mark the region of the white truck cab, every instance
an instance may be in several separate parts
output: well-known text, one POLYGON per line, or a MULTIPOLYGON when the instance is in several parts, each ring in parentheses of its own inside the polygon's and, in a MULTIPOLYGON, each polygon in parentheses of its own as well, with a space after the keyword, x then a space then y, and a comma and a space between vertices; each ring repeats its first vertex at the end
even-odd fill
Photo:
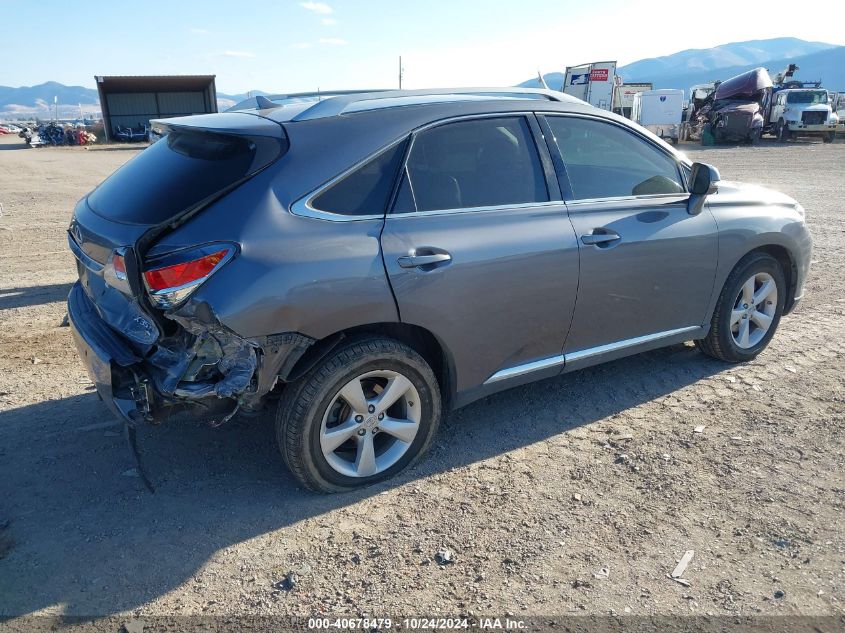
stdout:
POLYGON ((830 98, 827 90, 820 88, 801 88, 799 89, 785 89, 777 92, 774 96, 769 121, 771 128, 780 140, 784 141, 799 135, 821 136, 826 143, 834 140, 839 120, 830 103, 830 98))

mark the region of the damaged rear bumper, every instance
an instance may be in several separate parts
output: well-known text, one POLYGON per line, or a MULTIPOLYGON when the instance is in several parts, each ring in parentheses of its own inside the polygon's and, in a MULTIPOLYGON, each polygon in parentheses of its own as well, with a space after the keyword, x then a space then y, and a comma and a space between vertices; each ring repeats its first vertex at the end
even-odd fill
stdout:
POLYGON ((140 349, 108 325, 102 318, 80 284, 75 283, 68 298, 68 317, 76 347, 100 396, 113 413, 133 426, 142 422, 160 423, 178 413, 194 418, 215 419, 231 414, 240 407, 255 410, 279 379, 283 379, 314 341, 308 337, 295 333, 286 333, 247 340, 238 336, 220 324, 206 303, 190 304, 166 316, 179 325, 176 332, 147 349, 140 349))

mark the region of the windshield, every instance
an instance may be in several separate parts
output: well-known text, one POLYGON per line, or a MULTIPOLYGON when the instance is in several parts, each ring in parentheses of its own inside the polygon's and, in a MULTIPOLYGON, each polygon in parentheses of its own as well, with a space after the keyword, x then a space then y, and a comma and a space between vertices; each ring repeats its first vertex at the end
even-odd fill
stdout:
POLYGON ((801 91, 799 92, 790 92, 787 96, 787 103, 792 104, 828 104, 828 96, 826 91, 801 91))

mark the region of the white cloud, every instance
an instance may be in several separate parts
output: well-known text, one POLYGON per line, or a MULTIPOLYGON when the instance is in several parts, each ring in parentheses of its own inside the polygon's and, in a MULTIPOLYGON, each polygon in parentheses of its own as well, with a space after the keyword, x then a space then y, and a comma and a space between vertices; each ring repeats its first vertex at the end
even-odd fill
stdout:
POLYGON ((255 54, 251 52, 245 51, 233 51, 224 51, 221 55, 225 57, 238 58, 254 58, 255 54))
POLYGON ((318 14, 324 15, 328 15, 333 13, 332 7, 325 3, 319 2, 308 1, 300 3, 300 6, 308 10, 318 14))
POLYGON ((337 24, 337 20, 333 18, 323 18, 321 21, 322 24, 326 26, 332 26, 337 24))
POLYGON ((206 29, 193 27, 189 29, 189 31, 194 34, 205 35, 207 35, 211 33, 206 29))
POLYGON ((325 45, 340 46, 348 44, 346 40, 339 38, 321 38, 317 41, 321 44, 325 45))
POLYGON ((291 47, 297 49, 306 49, 311 48, 312 44, 308 42, 299 42, 291 44, 291 47))

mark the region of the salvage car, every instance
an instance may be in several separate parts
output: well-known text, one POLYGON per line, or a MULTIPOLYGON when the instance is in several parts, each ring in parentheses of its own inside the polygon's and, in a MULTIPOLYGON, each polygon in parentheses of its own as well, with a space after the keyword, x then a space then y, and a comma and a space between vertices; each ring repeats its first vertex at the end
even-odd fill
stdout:
POLYGON ((274 408, 279 450, 298 482, 314 491, 335 492, 370 484, 398 473, 426 452, 445 412, 508 388, 660 347, 694 340, 703 353, 730 363, 750 361, 768 346, 781 320, 802 297, 812 246, 801 204, 778 192, 721 180, 715 167, 693 162, 635 123, 558 92, 522 88, 349 93, 281 105, 259 99, 251 110, 155 121, 162 138, 128 162, 77 204, 67 237, 80 275, 68 298, 69 319, 78 350, 103 401, 132 430, 138 425, 192 416, 223 422, 237 411, 257 413, 274 408))

